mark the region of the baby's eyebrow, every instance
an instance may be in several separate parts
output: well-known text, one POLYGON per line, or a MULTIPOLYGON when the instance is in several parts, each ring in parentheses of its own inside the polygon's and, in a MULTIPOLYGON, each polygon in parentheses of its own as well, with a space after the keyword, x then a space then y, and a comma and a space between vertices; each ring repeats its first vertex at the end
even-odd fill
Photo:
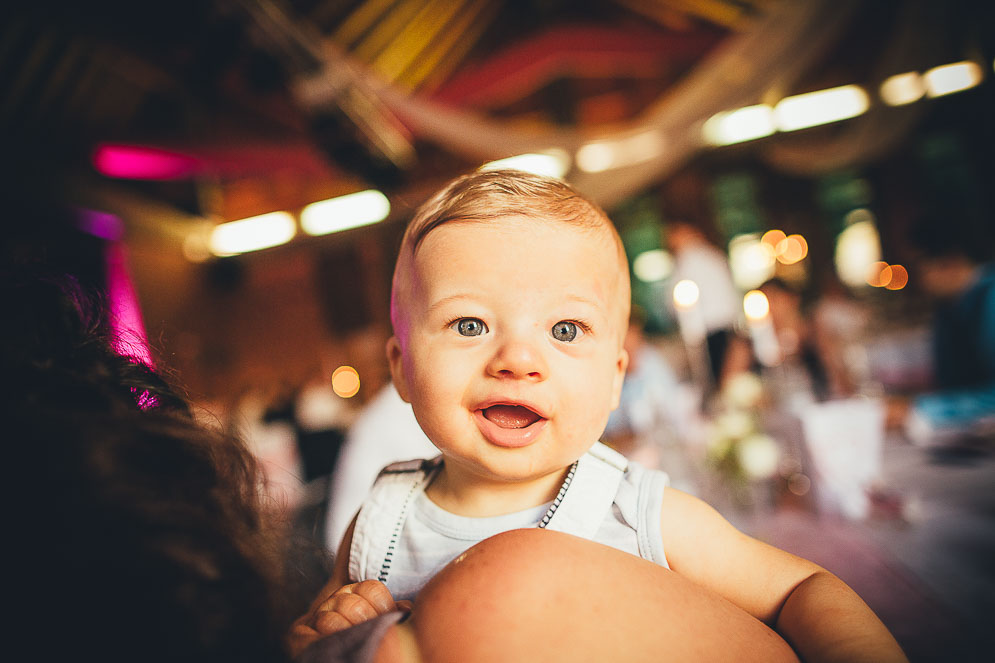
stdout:
MULTIPOLYGON (((426 314, 431 314, 450 305, 467 302, 472 302, 476 300, 473 294, 469 293, 455 293, 443 297, 430 303, 425 310, 426 314)), ((574 303, 583 305, 598 310, 603 310, 607 308, 609 303, 593 297, 577 294, 566 294, 561 299, 566 303, 574 303)))
POLYGON ((455 294, 446 296, 429 304, 426 310, 429 314, 430 313, 454 303, 471 300, 473 299, 471 295, 467 293, 457 293, 455 294))
POLYGON ((599 309, 605 308, 608 303, 598 299, 581 295, 571 294, 564 297, 567 302, 578 303, 590 306, 599 309))

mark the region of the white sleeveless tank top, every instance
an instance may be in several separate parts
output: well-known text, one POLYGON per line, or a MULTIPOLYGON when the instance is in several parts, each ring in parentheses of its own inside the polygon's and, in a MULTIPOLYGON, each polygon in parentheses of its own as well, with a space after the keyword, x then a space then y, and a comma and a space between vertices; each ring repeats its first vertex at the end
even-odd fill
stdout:
POLYGON ((520 512, 487 518, 473 518, 455 515, 438 507, 425 495, 425 490, 441 466, 442 457, 391 464, 382 471, 359 512, 350 550, 349 575, 353 581, 377 579, 385 583, 396 600, 412 599, 426 582, 447 564, 474 544, 498 533, 520 528, 543 527, 599 542, 667 567, 660 531, 660 511, 664 489, 669 482, 666 473, 645 468, 597 442, 573 467, 553 502, 520 512))

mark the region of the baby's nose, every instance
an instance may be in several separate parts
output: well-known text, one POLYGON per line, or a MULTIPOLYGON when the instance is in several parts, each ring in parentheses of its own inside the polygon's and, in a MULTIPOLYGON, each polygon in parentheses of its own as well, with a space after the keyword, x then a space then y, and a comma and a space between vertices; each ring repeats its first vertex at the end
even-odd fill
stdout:
POLYGON ((547 372, 547 366, 540 350, 535 344, 519 339, 511 339, 507 342, 502 343, 488 365, 488 373, 494 377, 505 378, 527 379, 535 381, 545 380, 547 372))

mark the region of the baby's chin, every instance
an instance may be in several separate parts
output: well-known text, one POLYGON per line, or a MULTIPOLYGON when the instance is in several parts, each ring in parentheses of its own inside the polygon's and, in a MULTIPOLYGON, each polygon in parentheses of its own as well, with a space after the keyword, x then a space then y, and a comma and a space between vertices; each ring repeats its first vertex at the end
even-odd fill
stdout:
POLYGON ((474 460, 474 464, 478 472, 489 479, 513 483, 526 483, 561 475, 577 459, 557 458, 548 458, 543 450, 529 447, 520 448, 496 448, 483 457, 474 460))

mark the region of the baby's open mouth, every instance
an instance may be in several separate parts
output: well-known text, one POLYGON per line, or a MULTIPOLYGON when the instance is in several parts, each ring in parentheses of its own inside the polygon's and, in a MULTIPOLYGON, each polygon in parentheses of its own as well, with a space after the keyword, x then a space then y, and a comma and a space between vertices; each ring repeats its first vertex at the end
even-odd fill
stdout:
POLYGON ((501 404, 491 406, 482 410, 484 417, 501 428, 509 428, 516 429, 528 427, 542 418, 540 415, 524 406, 501 404))

